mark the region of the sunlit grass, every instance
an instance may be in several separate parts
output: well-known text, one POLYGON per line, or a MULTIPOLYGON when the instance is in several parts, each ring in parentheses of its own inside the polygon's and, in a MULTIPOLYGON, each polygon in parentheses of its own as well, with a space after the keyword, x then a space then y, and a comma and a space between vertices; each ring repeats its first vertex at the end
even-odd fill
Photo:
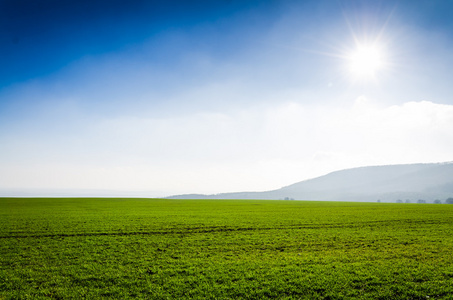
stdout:
POLYGON ((448 299, 453 292, 453 205, 394 204, 282 201, 105 199, 5 199, 0 199, 0 298, 118 298, 174 299, 189 298, 250 299, 255 298, 321 299, 428 299, 448 299))

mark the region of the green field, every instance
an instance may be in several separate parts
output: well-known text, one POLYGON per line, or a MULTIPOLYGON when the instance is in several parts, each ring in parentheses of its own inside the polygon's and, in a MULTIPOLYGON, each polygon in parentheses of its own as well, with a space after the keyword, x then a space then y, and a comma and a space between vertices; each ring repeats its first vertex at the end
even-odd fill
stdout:
POLYGON ((131 199, 21 199, 0 198, 0 299, 55 299, 108 298, 179 299, 183 298, 210 299, 255 299, 259 298, 304 299, 453 299, 453 205, 317 202, 295 201, 176 200, 131 199))

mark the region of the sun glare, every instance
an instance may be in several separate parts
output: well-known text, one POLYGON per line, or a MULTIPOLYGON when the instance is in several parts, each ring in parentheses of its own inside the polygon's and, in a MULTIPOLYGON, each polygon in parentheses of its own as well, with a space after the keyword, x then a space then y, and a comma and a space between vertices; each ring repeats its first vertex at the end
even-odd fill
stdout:
POLYGON ((350 54, 348 58, 349 62, 349 68, 352 75, 355 79, 366 79, 371 77, 375 77, 377 71, 378 71, 383 67, 383 63, 382 56, 377 46, 368 46, 360 45, 354 52, 350 54))

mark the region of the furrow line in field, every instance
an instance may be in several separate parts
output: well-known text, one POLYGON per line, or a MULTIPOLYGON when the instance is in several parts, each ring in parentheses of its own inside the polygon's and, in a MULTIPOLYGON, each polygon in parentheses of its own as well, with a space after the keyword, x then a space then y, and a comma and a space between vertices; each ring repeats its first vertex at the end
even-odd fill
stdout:
POLYGON ((178 234, 192 234, 203 233, 226 232, 251 231, 285 230, 309 229, 342 228, 353 228, 377 225, 383 226, 383 224, 392 225, 406 223, 440 224, 441 222, 433 220, 422 220, 418 221, 410 220, 397 220, 393 221, 377 221, 343 224, 330 223, 313 225, 314 224, 300 224, 288 226, 276 227, 217 227, 219 226, 211 227, 195 227, 187 228, 182 230, 177 228, 175 230, 157 231, 144 231, 122 232, 96 232, 74 233, 37 234, 21 235, 16 234, 0 236, 0 239, 21 238, 38 238, 69 237, 107 236, 122 236, 145 235, 155 235, 178 234))

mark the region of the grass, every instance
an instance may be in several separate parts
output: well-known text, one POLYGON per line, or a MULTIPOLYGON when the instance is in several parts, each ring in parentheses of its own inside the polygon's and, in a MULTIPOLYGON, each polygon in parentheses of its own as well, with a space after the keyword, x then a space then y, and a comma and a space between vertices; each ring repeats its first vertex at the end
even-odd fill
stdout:
POLYGON ((255 299, 260 298, 305 299, 453 299, 453 205, 358 203, 291 201, 181 200, 137 199, 88 199, 0 198, 0 299, 91 299, 95 298, 190 299, 255 299))

